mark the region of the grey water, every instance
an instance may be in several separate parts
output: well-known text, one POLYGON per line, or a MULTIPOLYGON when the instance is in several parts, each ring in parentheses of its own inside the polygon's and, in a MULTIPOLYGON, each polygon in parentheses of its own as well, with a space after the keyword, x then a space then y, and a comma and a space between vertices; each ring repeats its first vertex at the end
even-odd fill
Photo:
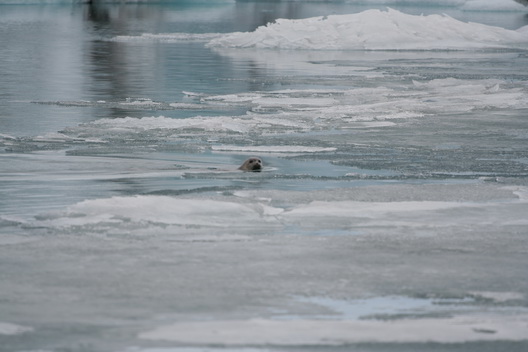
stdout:
MULTIPOLYGON (((0 351, 8 351, 413 351, 525 351, 528 336, 503 337, 509 321, 525 323, 528 312, 527 256, 528 118, 528 51, 524 48, 464 51, 366 51, 348 52, 242 51, 208 48, 198 35, 251 31, 276 19, 355 13, 387 5, 349 2, 175 1, 144 3, 0 4, 0 351), (368 342, 342 337, 345 342, 281 343, 276 330, 256 331, 270 337, 267 343, 253 342, 251 334, 239 336, 240 344, 221 338, 207 343, 208 330, 193 340, 141 338, 146 332, 175 323, 251 321, 362 320, 381 322, 411 319, 447 319, 464 315, 483 320, 468 327, 468 341, 368 342), (262 173, 243 173, 236 170, 246 157, 257 154, 266 162, 262 173), (144 34, 170 34, 165 38, 145 38, 144 34), (188 120, 192 127, 180 128, 188 120)), ((528 11, 465 11, 455 5, 392 5, 395 9, 412 15, 445 13, 461 21, 480 23, 514 30, 528 24, 528 11)))

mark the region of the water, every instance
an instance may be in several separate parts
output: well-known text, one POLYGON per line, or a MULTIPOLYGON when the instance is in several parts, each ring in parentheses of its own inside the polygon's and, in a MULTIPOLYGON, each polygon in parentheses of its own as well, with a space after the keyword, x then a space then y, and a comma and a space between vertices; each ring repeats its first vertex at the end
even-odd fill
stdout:
MULTIPOLYGON (((381 3, 212 1, 111 4, 0 5, 0 300, 0 351, 239 351, 394 351, 425 350, 458 351, 527 350, 528 299, 527 272, 528 155, 527 130, 528 102, 528 52, 525 43, 460 51, 437 50, 263 50, 210 47, 206 44, 224 33, 250 31, 278 18, 300 19, 314 16, 355 13, 387 6, 381 3), (266 166, 261 173, 243 173, 236 169, 249 155, 261 156, 266 166)), ((501 11, 474 11, 475 2, 453 1, 423 7, 411 1, 390 5, 408 15, 448 13, 454 19, 502 27, 512 31, 528 24, 526 12, 505 4, 501 11)))

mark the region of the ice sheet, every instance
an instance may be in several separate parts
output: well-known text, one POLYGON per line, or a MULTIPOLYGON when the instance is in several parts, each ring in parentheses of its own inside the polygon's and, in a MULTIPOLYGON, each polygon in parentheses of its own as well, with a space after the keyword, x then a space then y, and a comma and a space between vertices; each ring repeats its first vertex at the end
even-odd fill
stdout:
POLYGON ((231 345, 278 345, 282 346, 295 345, 312 346, 323 345, 344 345, 352 343, 380 342, 387 343, 423 343, 427 342, 450 343, 460 343, 472 341, 501 340, 520 341, 526 339, 526 330, 528 326, 528 315, 503 317, 499 315, 483 315, 478 317, 464 316, 442 319, 403 319, 395 321, 351 320, 295 320, 285 321, 258 319, 234 321, 186 322, 161 327, 138 335, 142 339, 171 341, 188 344, 231 345))
POLYGON ((17 335, 33 331, 33 328, 19 325, 6 322, 1 322, 0 320, 0 336, 3 335, 17 335))
POLYGON ((334 50, 439 50, 512 47, 528 44, 528 36, 522 31, 515 31, 474 23, 465 23, 445 15, 416 16, 405 14, 393 9, 387 11, 369 10, 356 14, 309 18, 298 20, 280 19, 273 23, 258 28, 253 32, 228 34, 210 41, 208 45, 214 47, 277 49, 334 50))
POLYGON ((84 201, 70 207, 62 214, 51 214, 39 216, 41 225, 47 224, 60 228, 90 227, 95 226, 113 227, 118 230, 128 228, 131 223, 141 227, 149 226, 160 227, 172 226, 218 228, 234 228, 239 227, 246 228, 257 222, 263 225, 274 222, 274 216, 283 210, 261 204, 245 204, 203 199, 185 199, 162 196, 136 196, 134 197, 115 197, 108 199, 100 199, 84 201))
MULTIPOLYGON (((346 234, 363 234, 383 232, 390 228, 392 233, 406 234, 410 232, 417 234, 456 228, 471 227, 475 228, 528 225, 528 220, 521 220, 528 209, 528 201, 517 199, 511 192, 509 198, 492 201, 443 201, 422 199, 418 201, 399 200, 389 201, 372 201, 373 194, 380 192, 387 198, 387 192, 394 191, 397 196, 404 188, 398 187, 374 189, 370 201, 341 200, 346 193, 350 199, 351 193, 347 191, 300 193, 304 197, 297 202, 293 191, 284 201, 285 193, 278 191, 265 194, 237 192, 234 196, 214 198, 191 198, 159 196, 114 197, 106 199, 87 200, 69 207, 65 211, 41 214, 26 226, 47 228, 51 231, 69 232, 82 230, 86 233, 100 232, 113 233, 160 233, 176 235, 191 233, 199 235, 210 233, 248 234, 265 233, 323 233, 329 230, 342 231, 346 234), (323 194, 327 200, 317 199, 323 194)), ((438 185, 429 189, 439 189, 438 185)))
POLYGON ((211 150, 222 151, 236 151, 247 152, 270 153, 303 153, 326 152, 331 152, 337 149, 332 147, 325 148, 321 147, 301 146, 247 146, 223 145, 221 146, 213 146, 211 150))
POLYGON ((528 94, 526 90, 507 81, 494 79, 462 79, 448 78, 425 80, 416 78, 410 85, 391 87, 355 88, 338 90, 334 89, 281 90, 264 92, 241 93, 225 95, 199 95, 194 97, 201 102, 192 106, 215 109, 219 106, 237 106, 247 107, 248 111, 245 115, 195 116, 187 118, 173 118, 165 116, 148 116, 140 118, 127 117, 118 119, 103 118, 90 123, 66 128, 58 134, 37 137, 42 140, 61 138, 65 140, 81 140, 102 142, 110 138, 115 142, 121 138, 140 137, 150 138, 152 134, 165 138, 178 135, 197 136, 216 134, 244 134, 263 135, 267 134, 317 131, 390 126, 392 120, 405 120, 437 114, 455 114, 493 109, 523 109, 528 107, 528 94))

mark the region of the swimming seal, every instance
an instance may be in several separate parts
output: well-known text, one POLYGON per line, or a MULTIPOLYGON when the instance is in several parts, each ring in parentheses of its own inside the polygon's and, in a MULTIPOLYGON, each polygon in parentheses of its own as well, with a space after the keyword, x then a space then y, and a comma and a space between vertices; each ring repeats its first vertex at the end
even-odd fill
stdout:
POLYGON ((240 170, 247 172, 259 172, 262 170, 263 166, 262 161, 260 158, 256 157, 252 157, 248 159, 239 167, 239 171, 240 170))

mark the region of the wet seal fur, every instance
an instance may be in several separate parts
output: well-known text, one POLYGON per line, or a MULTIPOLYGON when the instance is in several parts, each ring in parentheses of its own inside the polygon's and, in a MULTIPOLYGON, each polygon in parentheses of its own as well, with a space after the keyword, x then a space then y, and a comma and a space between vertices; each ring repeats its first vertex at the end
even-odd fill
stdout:
POLYGON ((259 172, 263 169, 263 164, 261 159, 257 157, 252 157, 248 159, 239 167, 239 171, 240 170, 247 172, 259 172))

